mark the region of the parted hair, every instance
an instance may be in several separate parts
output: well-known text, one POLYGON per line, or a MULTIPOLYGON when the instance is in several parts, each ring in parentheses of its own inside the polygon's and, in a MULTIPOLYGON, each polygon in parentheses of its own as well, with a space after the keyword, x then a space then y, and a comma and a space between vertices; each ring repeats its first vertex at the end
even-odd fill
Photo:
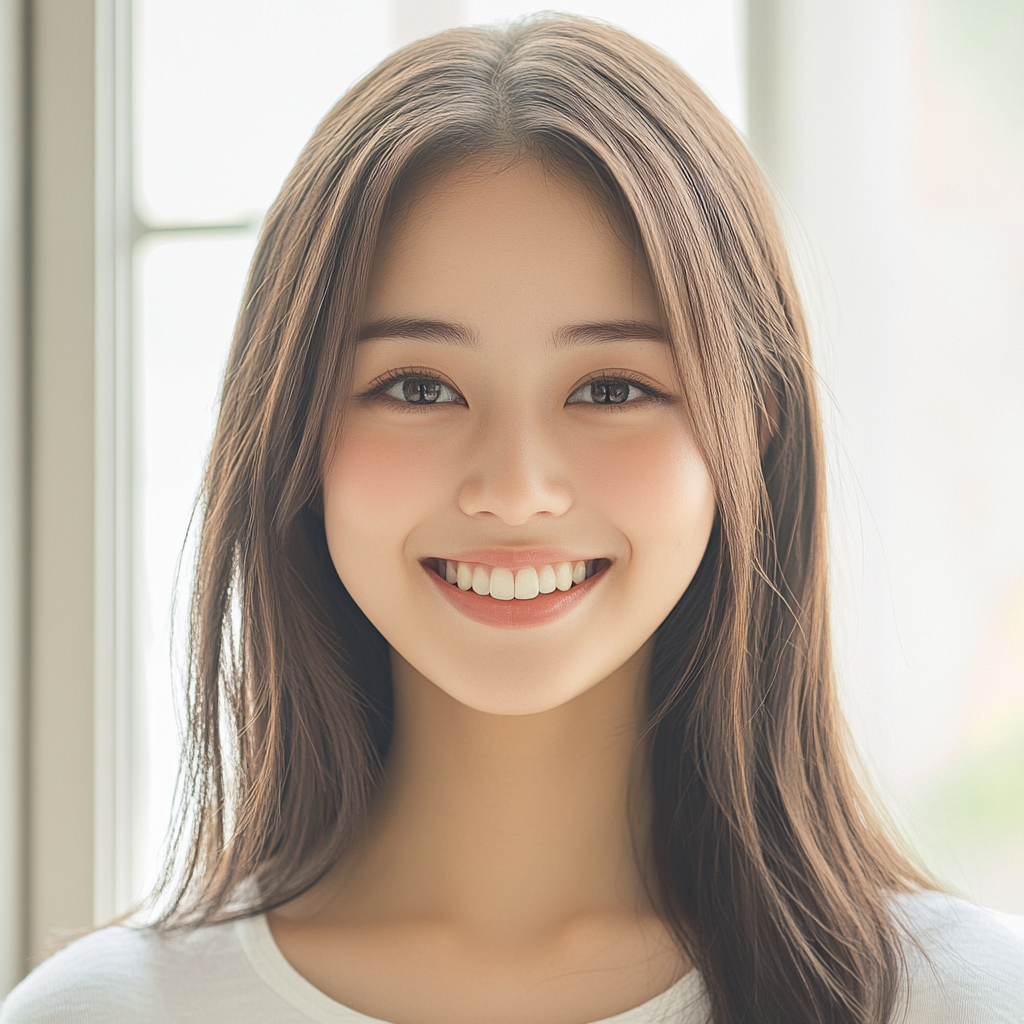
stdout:
POLYGON ((659 298, 697 440, 714 483, 718 513, 706 554, 689 588, 656 632, 649 682, 650 780, 654 798, 651 889, 656 909, 702 973, 716 1024, 884 1024, 903 993, 903 941, 892 912, 897 894, 932 886, 892 834, 859 781, 838 704, 830 644, 822 436, 807 331, 780 229, 763 176, 736 131, 687 75, 662 53, 619 30, 585 19, 544 15, 505 28, 457 28, 414 43, 388 58, 344 96, 316 129, 266 218, 252 264, 230 353, 204 489, 191 617, 188 731, 173 850, 158 891, 159 927, 190 927, 282 906, 319 880, 350 844, 384 772, 393 716, 388 645, 347 593, 330 562, 320 510, 321 466, 337 425, 377 241, 388 215, 415 174, 492 151, 559 162, 599 192, 631 224, 659 298))

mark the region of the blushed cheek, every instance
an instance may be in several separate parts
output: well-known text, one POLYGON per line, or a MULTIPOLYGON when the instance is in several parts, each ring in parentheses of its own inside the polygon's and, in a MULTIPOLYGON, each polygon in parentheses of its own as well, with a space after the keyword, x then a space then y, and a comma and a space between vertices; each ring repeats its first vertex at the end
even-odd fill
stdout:
POLYGON ((404 437, 360 431, 356 423, 345 432, 326 471, 324 483, 325 522, 329 545, 336 562, 348 562, 354 553, 379 558, 400 555, 405 538, 422 518, 423 510, 438 500, 440 477, 436 448, 404 437))
POLYGON ((645 550, 636 552, 639 556, 657 550, 690 549, 703 553, 714 517, 714 495, 712 482, 691 435, 676 423, 596 447, 589 454, 585 477, 591 499, 622 531, 634 546, 642 546, 645 550))

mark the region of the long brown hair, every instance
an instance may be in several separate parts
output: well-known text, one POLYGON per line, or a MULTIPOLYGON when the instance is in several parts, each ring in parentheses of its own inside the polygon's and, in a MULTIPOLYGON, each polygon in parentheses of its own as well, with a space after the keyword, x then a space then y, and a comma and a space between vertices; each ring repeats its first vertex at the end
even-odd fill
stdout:
POLYGON ((657 632, 650 682, 656 904, 681 946, 700 967, 717 1024, 887 1021, 900 991, 901 939, 893 922, 893 896, 930 883, 891 839, 854 774, 837 700, 830 650, 822 441, 806 329, 781 234, 762 176, 736 132, 690 79, 660 52, 613 28, 576 18, 542 17, 501 29, 457 29, 420 41, 394 54, 344 96, 318 127, 266 219, 238 319, 207 476, 191 626, 190 714, 176 859, 164 876, 162 926, 195 925, 278 907, 307 889, 335 862, 361 821, 382 772, 391 732, 392 708, 387 644, 345 591, 331 563, 318 510, 321 463, 350 360, 378 234, 405 181, 423 168, 494 150, 561 160, 600 188, 632 221, 661 301, 700 446, 716 487, 718 517, 705 557, 691 586, 657 632))

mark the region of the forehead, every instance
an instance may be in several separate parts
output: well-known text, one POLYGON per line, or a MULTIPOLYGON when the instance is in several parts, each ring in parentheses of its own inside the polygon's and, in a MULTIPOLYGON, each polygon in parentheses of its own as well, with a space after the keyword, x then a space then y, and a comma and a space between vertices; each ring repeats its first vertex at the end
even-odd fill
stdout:
POLYGON ((474 317, 505 316, 529 319, 530 311, 565 317, 569 320, 642 318, 659 320, 646 262, 621 216, 588 184, 564 169, 530 158, 513 161, 490 155, 432 173, 409 188, 386 223, 373 267, 365 320, 394 316, 474 317))
POLYGON ((497 206, 543 208, 549 213, 553 207, 572 207, 576 217, 594 220, 617 236, 622 246, 642 256, 633 224, 620 203, 611 201, 592 172, 572 167, 566 158, 497 151, 446 161, 440 160, 429 163, 400 182, 383 230, 382 249, 386 249, 401 232, 435 217, 447 216, 455 208, 468 216, 483 205, 493 212, 497 206))

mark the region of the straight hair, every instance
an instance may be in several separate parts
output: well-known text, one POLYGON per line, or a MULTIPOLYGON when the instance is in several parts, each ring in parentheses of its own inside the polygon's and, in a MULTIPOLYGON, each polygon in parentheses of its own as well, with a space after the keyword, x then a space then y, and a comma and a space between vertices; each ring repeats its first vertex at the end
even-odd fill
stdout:
POLYGON ((345 590, 330 560, 320 510, 321 467, 334 440, 377 242, 388 216, 418 174, 492 152, 559 162, 591 185, 629 221, 651 271, 699 445, 715 486, 718 514, 704 558, 690 586, 656 633, 649 680, 650 778, 654 797, 652 893, 657 911, 702 974, 716 1024, 884 1024, 896 1007, 905 970, 894 905, 897 894, 933 886, 896 840, 859 781, 837 699, 830 644, 822 437, 807 332, 780 228, 761 173, 735 130, 687 75, 659 51, 618 30, 586 19, 544 16, 499 29, 460 28, 421 40, 393 54, 345 95, 317 128, 267 216, 253 260, 226 371, 205 485, 190 629, 189 714, 174 849, 157 892, 160 928, 192 927, 281 907, 319 881, 351 843, 383 774, 393 719, 388 645, 345 590))

